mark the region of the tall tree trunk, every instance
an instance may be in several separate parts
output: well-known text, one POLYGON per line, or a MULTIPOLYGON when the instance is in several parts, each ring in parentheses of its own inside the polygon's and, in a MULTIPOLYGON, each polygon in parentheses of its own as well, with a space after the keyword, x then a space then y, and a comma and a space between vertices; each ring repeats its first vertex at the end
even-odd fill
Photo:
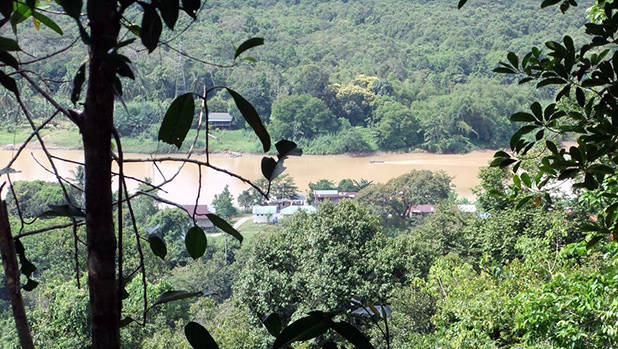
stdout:
POLYGON ((113 222, 111 182, 111 132, 113 124, 114 95, 111 86, 111 78, 116 74, 106 58, 107 51, 115 45, 119 29, 119 21, 115 0, 89 0, 101 2, 97 6, 96 19, 90 21, 91 36, 89 70, 89 77, 84 116, 82 123, 82 130, 85 160, 85 182, 88 280, 91 312, 92 338, 93 348, 120 348, 119 326, 120 320, 116 274, 116 251, 117 245, 113 222))
POLYGON ((2 258, 4 273, 16 326, 21 347, 25 349, 30 349, 34 347, 27 320, 20 284, 20 272, 17 260, 15 247, 9 224, 6 202, 3 199, 0 203, 0 254, 2 258))

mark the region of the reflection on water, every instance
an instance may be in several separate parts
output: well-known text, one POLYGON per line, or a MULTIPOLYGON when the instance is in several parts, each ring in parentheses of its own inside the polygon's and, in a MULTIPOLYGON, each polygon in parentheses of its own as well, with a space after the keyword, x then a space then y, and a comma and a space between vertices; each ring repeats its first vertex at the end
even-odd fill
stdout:
MULTIPOLYGON (((377 182, 384 182, 414 169, 443 170, 453 178, 454 189, 460 197, 473 198, 471 189, 479 183, 477 176, 480 167, 487 165, 493 155, 493 151, 476 151, 464 155, 449 154, 405 153, 400 154, 388 153, 380 153, 367 156, 333 155, 324 156, 308 155, 286 159, 287 173, 294 178, 296 184, 302 192, 308 192, 308 183, 324 178, 337 182, 342 178, 365 179, 377 182)), ((197 193, 198 171, 196 165, 186 164, 174 182, 162 187, 167 193, 161 193, 162 197, 182 204, 194 202, 197 193)), ((200 203, 210 204, 215 194, 221 192, 225 185, 229 185, 231 193, 236 196, 243 190, 247 189, 248 185, 223 173, 208 169, 202 169, 202 190, 200 203)), ((33 157, 50 170, 49 162, 40 150, 26 150, 12 167, 22 172, 12 175, 12 180, 29 180, 40 179, 54 181, 54 175, 44 169, 34 161, 33 157)), ((248 154, 234 158, 226 154, 214 154, 209 157, 213 164, 231 171, 251 180, 257 179, 261 176, 260 165, 261 156, 248 154)), ((155 184, 164 180, 160 172, 150 163, 126 163, 125 168, 127 175, 143 178, 152 178, 155 184)), ((81 162, 84 154, 79 150, 55 150, 54 154, 60 157, 81 162)), ((56 165, 62 176, 71 177, 76 165, 56 160, 56 165)), ((179 167, 179 163, 159 163, 159 168, 165 177, 171 177, 179 167)), ((0 150, 0 167, 4 167, 15 152, 9 150, 0 150)), ((148 156, 141 154, 125 154, 125 158, 143 158, 148 156)), ((136 188, 137 183, 129 181, 130 190, 136 188)), ((197 154, 194 158, 205 157, 197 154)))

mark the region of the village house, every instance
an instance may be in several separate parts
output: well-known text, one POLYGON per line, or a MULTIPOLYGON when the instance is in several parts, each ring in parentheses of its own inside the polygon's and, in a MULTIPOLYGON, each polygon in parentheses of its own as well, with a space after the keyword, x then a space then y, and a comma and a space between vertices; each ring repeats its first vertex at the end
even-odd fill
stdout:
POLYGON ((276 222, 277 218, 276 216, 277 212, 277 206, 273 205, 268 206, 253 206, 252 212, 253 216, 253 223, 271 223, 276 222))
POLYGON ((294 206, 301 206, 306 205, 307 201, 307 199, 305 195, 295 195, 290 198, 281 199, 269 201, 268 204, 270 206, 277 206, 277 207, 279 211, 287 207, 294 206))
POLYGON ((426 216, 435 213, 435 205, 431 204, 419 204, 415 205, 411 205, 408 210, 406 214, 410 217, 415 216, 426 216))
POLYGON ((208 113, 208 124, 213 127, 218 128, 226 129, 232 127, 233 118, 232 115, 226 112, 211 112, 213 113, 208 113))
POLYGON ((340 192, 337 190, 314 190, 313 193, 315 204, 318 204, 325 201, 329 201, 334 204, 338 204, 342 199, 353 199, 358 194, 355 192, 340 192))
POLYGON ((194 210, 195 212, 195 218, 198 226, 199 226, 203 229, 210 229, 214 228, 214 224, 208 219, 207 214, 211 213, 207 205, 197 205, 197 210, 195 205, 183 205, 183 207, 189 214, 193 215, 194 210))

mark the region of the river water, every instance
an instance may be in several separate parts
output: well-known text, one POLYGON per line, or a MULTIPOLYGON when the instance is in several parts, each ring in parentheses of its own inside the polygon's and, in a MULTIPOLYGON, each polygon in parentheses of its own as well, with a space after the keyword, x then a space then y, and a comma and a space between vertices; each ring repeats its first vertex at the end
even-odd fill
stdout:
MULTIPOLYGON (((337 182, 343 178, 364 179, 382 183, 415 169, 442 170, 452 177, 455 192, 462 198, 473 199, 472 188, 479 184, 478 173, 480 167, 487 166, 495 151, 486 150, 462 154, 398 153, 380 153, 364 156, 340 155, 307 155, 289 158, 285 163, 287 172, 294 180, 302 193, 308 193, 308 183, 324 178, 337 182)), ((187 164, 173 182, 162 187, 166 192, 159 194, 165 198, 181 204, 194 203, 197 192, 199 175, 196 165, 187 164)), ((38 179, 53 181, 55 177, 40 165, 51 168, 42 151, 26 149, 12 167, 20 172, 11 176, 12 180, 31 180, 38 179), (37 164, 34 159, 38 160, 42 165, 37 164)), ((215 194, 220 193, 226 184, 235 198, 242 191, 248 188, 248 185, 224 173, 203 169, 200 204, 210 204, 215 194)), ((210 158, 213 165, 224 168, 251 180, 259 179, 261 175, 260 166, 261 155, 247 154, 234 158, 226 154, 211 154, 210 158)), ((126 163, 125 172, 129 175, 141 178, 151 177, 155 183, 160 183, 163 178, 156 167, 149 163, 126 163)), ((82 150, 53 150, 53 155, 76 161, 83 161, 82 150)), ((179 168, 179 163, 164 162, 159 164, 159 169, 166 177, 170 177, 179 168)), ((61 175, 71 177, 76 165, 56 160, 55 162, 61 175)), ((11 150, 0 150, 0 168, 4 168, 15 152, 11 150)), ((143 154, 125 154, 125 158, 148 158, 143 154)), ((138 185, 131 180, 128 184, 131 190, 138 185)), ((204 154, 192 157, 204 161, 204 154)))

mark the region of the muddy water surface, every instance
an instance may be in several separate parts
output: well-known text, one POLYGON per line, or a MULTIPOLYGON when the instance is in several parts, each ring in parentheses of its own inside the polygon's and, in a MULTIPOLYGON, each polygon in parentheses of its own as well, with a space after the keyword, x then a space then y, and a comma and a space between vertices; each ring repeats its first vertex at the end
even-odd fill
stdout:
MULTIPOLYGON (((286 161, 287 173, 293 177, 296 184, 302 192, 308 192, 308 183, 322 178, 326 178, 337 182, 342 178, 367 179, 376 182, 383 182, 415 169, 442 170, 452 177, 454 188, 460 197, 473 198, 471 189, 479 183, 477 176, 480 167, 487 165, 494 151, 476 151, 464 155, 416 153, 380 153, 367 156, 335 155, 320 156, 316 155, 306 155, 298 158, 294 157, 286 161)), ((196 165, 187 164, 173 182, 164 186, 166 193, 160 193, 164 198, 183 204, 193 203, 197 194, 198 172, 196 165)), ((35 158, 44 166, 50 169, 48 161, 40 150, 26 150, 12 167, 22 172, 12 175, 13 180, 31 180, 38 179, 53 181, 55 177, 32 159, 35 158)), ((204 169, 202 175, 203 188, 200 203, 210 204, 215 194, 219 193, 228 184, 234 197, 249 186, 225 174, 209 169, 204 169)), ((224 168, 252 180, 258 179, 261 175, 259 167, 261 156, 248 154, 233 158, 226 154, 212 154, 211 161, 214 165, 224 168)), ((127 163, 124 170, 129 175, 141 178, 149 177, 159 184, 163 178, 158 169, 149 163, 127 163)), ((83 153, 79 150, 54 150, 54 154, 60 157, 77 161, 83 161, 83 153)), ((159 164, 160 171, 168 178, 180 167, 178 163, 165 162, 159 164)), ((55 161, 62 176, 72 177, 72 172, 75 168, 74 164, 55 161)), ((0 168, 6 165, 14 153, 10 150, 0 150, 0 168)), ((124 154, 128 158, 148 158, 146 154, 124 154)), ((197 155, 193 158, 204 158, 204 155, 197 155)), ((129 186, 134 189, 137 185, 133 183, 129 186)))

